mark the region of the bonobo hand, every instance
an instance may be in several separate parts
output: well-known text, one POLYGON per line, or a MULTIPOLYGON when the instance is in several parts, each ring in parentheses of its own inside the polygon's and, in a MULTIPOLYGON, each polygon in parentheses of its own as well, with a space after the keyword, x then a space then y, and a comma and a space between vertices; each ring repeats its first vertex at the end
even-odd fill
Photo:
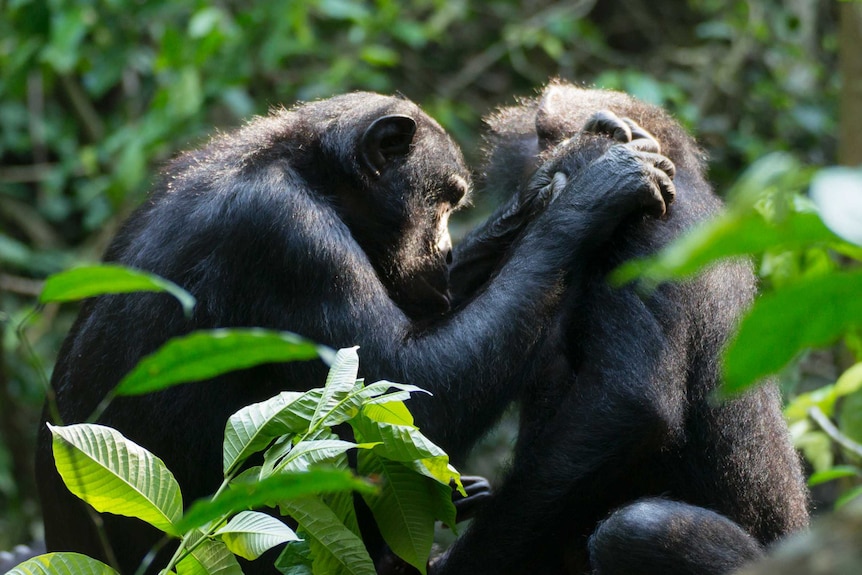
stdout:
MULTIPOLYGON (((647 131, 629 118, 621 118, 609 110, 603 110, 591 115, 579 134, 574 134, 572 138, 561 143, 560 146, 570 145, 570 149, 580 148, 578 136, 583 135, 606 136, 618 143, 627 144, 634 149, 649 153, 661 154, 661 147, 658 141, 647 131)), ((519 195, 518 211, 525 221, 534 217, 550 203, 561 189, 559 185, 538 187, 530 185, 523 187, 519 195)), ((557 179, 556 183, 561 184, 561 180, 557 179)), ((568 173, 569 178, 574 174, 568 173)), ((558 153, 553 154, 557 157, 558 153)))
POLYGON ((579 141, 570 140, 562 143, 555 150, 553 155, 537 172, 530 185, 539 188, 543 194, 564 198, 567 206, 585 214, 594 214, 597 223, 604 225, 619 220, 638 209, 657 217, 663 216, 675 198, 675 188, 672 179, 675 173, 673 162, 660 154, 641 150, 642 146, 653 147, 648 138, 640 138, 628 143, 612 145, 605 153, 584 167, 579 141))
POLYGON ((481 476, 461 476, 461 481, 466 493, 466 497, 455 491, 453 494, 453 500, 456 510, 456 522, 461 522, 473 518, 476 512, 492 495, 492 489, 488 480, 481 476))
POLYGON ((612 112, 607 110, 603 110, 596 113, 588 120, 583 129, 583 133, 589 133, 597 135, 607 135, 617 142, 622 143, 630 143, 639 150, 657 154, 661 153, 661 147, 658 141, 648 132, 629 118, 620 118, 612 112))

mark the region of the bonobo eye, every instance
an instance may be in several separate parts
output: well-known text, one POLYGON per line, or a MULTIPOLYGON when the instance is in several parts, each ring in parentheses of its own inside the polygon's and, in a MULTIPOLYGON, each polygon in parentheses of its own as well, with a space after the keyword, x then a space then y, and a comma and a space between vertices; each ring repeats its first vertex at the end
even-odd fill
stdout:
POLYGON ((388 115, 377 119, 368 127, 362 137, 360 145, 361 157, 367 169, 375 176, 379 176, 380 172, 392 158, 405 155, 409 152, 416 129, 416 123, 412 118, 402 115, 388 115))
POLYGON ((464 198, 468 195, 470 187, 465 178, 457 174, 452 174, 448 179, 445 197, 443 199, 449 203, 453 207, 458 207, 464 198))

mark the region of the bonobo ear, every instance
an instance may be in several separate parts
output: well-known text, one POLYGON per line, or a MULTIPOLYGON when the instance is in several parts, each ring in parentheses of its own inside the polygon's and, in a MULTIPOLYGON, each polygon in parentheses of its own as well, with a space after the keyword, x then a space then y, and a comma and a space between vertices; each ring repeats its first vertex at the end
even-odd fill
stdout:
POLYGON ((405 155, 409 152, 416 129, 416 122, 410 117, 402 115, 388 115, 377 119, 368 127, 362 137, 360 147, 361 157, 367 169, 377 177, 383 168, 392 158, 405 155))

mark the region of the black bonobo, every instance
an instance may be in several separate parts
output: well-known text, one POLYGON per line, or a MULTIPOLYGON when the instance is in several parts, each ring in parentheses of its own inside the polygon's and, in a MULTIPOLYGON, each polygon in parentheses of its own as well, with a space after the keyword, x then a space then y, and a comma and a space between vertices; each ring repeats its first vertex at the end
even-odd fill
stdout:
MULTIPOLYGON (((61 350, 52 381, 63 422, 81 422, 134 364, 169 338, 199 328, 255 326, 292 331, 334 348, 359 345, 364 378, 409 382, 433 392, 433 397, 412 399, 409 405, 423 431, 457 460, 522 390, 520 375, 528 355, 542 339, 547 322, 558 313, 565 281, 580 282, 576 272, 566 279, 562 270, 577 270, 628 214, 642 211, 661 212, 672 191, 671 177, 661 168, 668 160, 626 144, 615 145, 575 176, 565 178, 569 158, 562 154, 528 184, 558 198, 527 224, 495 278, 468 296, 462 289, 457 311, 450 306, 448 267, 451 255, 447 219, 470 191, 470 175, 456 146, 438 125, 407 99, 359 92, 281 110, 185 154, 170 163, 149 199, 129 218, 109 248, 105 259, 159 274, 188 289, 199 301, 191 318, 185 318, 170 296, 140 293, 96 298, 85 303, 61 350)), ((100 419, 161 457, 177 477, 187 503, 214 491, 220 479, 220 438, 230 413, 289 388, 301 390, 322 385, 326 369, 319 361, 262 367, 141 397, 114 400, 100 419)), ((37 462, 48 550, 74 550, 104 559, 104 552, 83 504, 66 491, 54 469, 48 432, 42 428, 37 462)), ((137 520, 104 514, 105 529, 123 573, 132 573, 159 534, 137 520)), ((273 571, 259 560, 245 573, 273 571)), ((370 542, 371 556, 380 558, 382 550, 370 542)))
POLYGON ((569 276, 561 310, 543 343, 535 348, 533 367, 526 371, 519 439, 510 474, 461 539, 434 565, 437 574, 575 573, 618 574, 722 574, 761 555, 765 545, 808 524, 807 496, 797 455, 792 448, 775 386, 769 384, 727 403, 716 403, 710 394, 719 384, 719 352, 756 289, 751 267, 739 262, 717 265, 692 280, 662 285, 645 295, 632 286, 612 288, 607 274, 627 259, 652 253, 685 230, 721 210, 705 178, 703 156, 692 139, 663 111, 622 94, 551 83, 540 97, 491 116, 486 187, 515 195, 456 249, 451 273, 454 301, 481 288, 509 259, 530 218, 557 203, 551 194, 535 194, 527 184, 537 167, 565 152, 571 165, 586 166, 616 141, 662 153, 675 163, 676 200, 662 220, 634 213, 625 218, 609 241, 583 255, 569 276))

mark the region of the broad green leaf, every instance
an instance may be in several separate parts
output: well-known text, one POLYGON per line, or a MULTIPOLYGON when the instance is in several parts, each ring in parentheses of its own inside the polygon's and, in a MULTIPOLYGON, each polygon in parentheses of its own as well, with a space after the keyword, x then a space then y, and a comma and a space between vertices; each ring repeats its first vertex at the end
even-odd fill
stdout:
POLYGON ((842 433, 851 441, 856 444, 857 448, 862 449, 862 392, 856 392, 845 396, 842 401, 837 420, 838 425, 842 433))
POLYGON ((311 550, 308 541, 303 539, 298 541, 292 541, 287 544, 275 563, 275 568, 284 575, 313 575, 311 550))
POLYGON ((428 439, 414 426, 375 421, 366 416, 366 410, 374 406, 366 406, 360 416, 350 421, 357 439, 365 443, 381 443, 373 448, 375 453, 390 460, 402 462, 417 472, 449 486, 450 481, 455 481, 460 491, 464 488, 460 484, 460 475, 449 463, 448 455, 439 447, 428 439))
POLYGON ((116 571, 103 563, 81 554, 69 552, 61 552, 59 553, 49 553, 37 556, 22 563, 6 573, 6 575, 117 575, 116 571))
MULTIPOLYGON (((297 472, 306 471, 310 465, 327 461, 343 453, 352 448, 366 448, 371 446, 364 446, 346 441, 334 439, 335 440, 321 440, 303 441, 294 446, 277 461, 273 461, 274 468, 281 469, 288 472, 297 472)), ((268 472, 266 462, 264 468, 264 473, 268 472)))
POLYGON ((114 429, 94 424, 79 424, 62 427, 48 425, 53 437, 53 452, 57 469, 70 491, 91 505, 98 511, 138 518, 171 535, 177 536, 183 532, 175 526, 182 514, 182 500, 179 486, 174 477, 161 460, 143 448, 127 439, 114 429))
POLYGON ((844 396, 854 393, 862 388, 862 363, 858 363, 845 370, 835 383, 835 392, 837 396, 844 396))
POLYGON ((827 385, 820 388, 815 389, 810 392, 800 394, 793 398, 787 406, 784 411, 785 418, 791 421, 805 420, 808 416, 809 409, 816 406, 827 415, 831 417, 834 413, 834 407, 837 398, 834 385, 827 385))
POLYGON ((322 396, 322 389, 316 389, 305 393, 295 392, 283 392, 267 401, 247 406, 230 417, 226 425, 223 458, 225 476, 229 475, 251 455, 265 448, 274 438, 290 433, 299 433, 307 430, 316 407, 322 396))
POLYGON ((335 359, 329 371, 324 388, 322 397, 312 418, 311 427, 315 427, 319 423, 328 415, 355 389, 357 380, 359 360, 357 351, 358 347, 340 349, 336 354, 335 359))
POLYGON ((782 289, 759 298, 741 323, 738 333, 727 349, 724 360, 724 393, 736 393, 745 389, 758 379, 777 372, 800 351, 809 347, 821 347, 829 344, 849 329, 862 325, 862 271, 856 270, 803 279, 782 289))
POLYGON ((272 506, 282 501, 308 495, 348 490, 354 490, 360 492, 374 492, 376 488, 364 480, 356 478, 350 471, 317 469, 301 473, 286 473, 274 475, 258 482, 236 481, 231 482, 230 488, 211 500, 200 500, 191 505, 184 516, 177 523, 177 529, 181 532, 186 532, 226 515, 249 509, 265 506, 272 506))
POLYGON ((837 510, 852 502, 861 496, 862 496, 862 486, 859 486, 843 494, 836 500, 835 507, 837 510))
POLYGON ((53 275, 47 279, 39 299, 40 303, 75 301, 100 295, 136 292, 165 292, 174 296, 180 303, 186 315, 190 314, 195 305, 195 298, 184 289, 171 282, 153 274, 112 264, 103 264, 76 268, 53 275))
POLYGON ((350 420, 357 416, 363 406, 376 403, 384 403, 394 401, 402 401, 409 399, 411 392, 427 392, 415 386, 384 381, 376 382, 364 388, 360 379, 352 391, 341 398, 338 402, 323 418, 322 425, 333 427, 350 420), (392 389, 398 390, 391 393, 386 393, 392 389))
POLYGON ((282 513, 290 516, 298 522, 308 540, 314 557, 313 568, 315 575, 376 575, 374 565, 361 539, 344 526, 332 510, 317 497, 304 497, 283 502, 280 507, 282 513))
POLYGON ((276 518, 263 513, 248 511, 238 513, 227 524, 214 534, 220 536, 231 552, 244 558, 250 560, 256 559, 266 551, 282 543, 299 539, 294 531, 276 518))
POLYGON ((414 420, 412 415, 402 401, 388 401, 390 402, 367 404, 363 407, 362 415, 372 421, 383 423, 388 423, 397 425, 414 426, 414 420))
POLYGON ((808 480, 808 486, 812 487, 837 479, 848 477, 858 477, 862 476, 862 470, 856 467, 850 466, 838 466, 830 469, 812 474, 808 480))
MULTIPOLYGON (((432 499, 435 494, 429 488, 430 479, 416 473, 397 462, 384 459, 373 452, 364 451, 358 454, 358 472, 363 475, 379 477, 383 482, 383 488, 378 495, 364 495, 363 498, 373 514, 380 531, 390 548, 400 557, 424 574, 434 539, 435 504, 432 499)), ((451 490, 448 495, 451 501, 451 490)))
POLYGON ((264 364, 314 359, 318 355, 316 345, 294 334, 286 332, 276 332, 260 329, 219 329, 194 333, 172 339, 155 352, 141 360, 135 368, 121 380, 114 392, 117 395, 140 395, 164 389, 178 384, 209 379, 225 373, 264 364))
POLYGON ((193 547, 192 552, 180 561, 176 566, 178 575, 243 575, 242 570, 234 555, 223 542, 210 539, 198 542, 202 533, 196 532, 197 537, 192 537, 190 541, 193 547))
POLYGON ((770 250, 803 248, 818 244, 827 244, 841 241, 822 222, 815 213, 792 212, 780 223, 768 223, 756 212, 744 214, 729 212, 695 227, 654 256, 625 263, 612 274, 613 282, 624 283, 640 278, 651 284, 690 276, 721 259, 757 254, 770 250))

